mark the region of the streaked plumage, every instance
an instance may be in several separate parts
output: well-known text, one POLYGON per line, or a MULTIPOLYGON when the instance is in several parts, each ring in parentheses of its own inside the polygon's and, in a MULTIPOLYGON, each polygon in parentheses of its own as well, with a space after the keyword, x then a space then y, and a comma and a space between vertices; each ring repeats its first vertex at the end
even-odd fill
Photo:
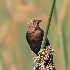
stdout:
MULTIPOLYGON (((38 53, 41 47, 42 41, 43 40, 44 32, 39 26, 39 23, 43 20, 39 20, 35 18, 35 19, 30 21, 28 24, 28 30, 26 34, 26 38, 28 43, 29 44, 32 51, 37 55, 38 55, 38 53)), ((50 45, 48 38, 46 40, 45 47, 44 48, 49 45, 50 45)))

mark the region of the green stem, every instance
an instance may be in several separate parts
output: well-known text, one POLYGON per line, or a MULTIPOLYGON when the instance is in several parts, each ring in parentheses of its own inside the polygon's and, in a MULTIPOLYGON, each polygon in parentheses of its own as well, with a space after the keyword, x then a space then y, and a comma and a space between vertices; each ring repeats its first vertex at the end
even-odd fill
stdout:
POLYGON ((60 44, 62 55, 63 60, 62 58, 63 68, 63 70, 67 70, 67 66, 66 63, 67 65, 66 61, 65 52, 66 54, 65 49, 65 47, 63 39, 63 35, 62 31, 61 22, 59 17, 61 17, 57 14, 59 14, 59 1, 58 0, 56 1, 56 5, 57 17, 57 21, 59 30, 59 34, 60 44))
POLYGON ((52 0, 52 3, 51 8, 49 14, 47 23, 46 28, 43 39, 41 47, 41 49, 43 49, 45 45, 45 43, 47 36, 50 24, 52 16, 55 3, 56 0, 52 0))
MULTIPOLYGON (((52 16, 55 3, 56 0, 52 0, 52 3, 51 8, 49 14, 47 23, 46 28, 43 39, 41 47, 41 49, 43 49, 45 45, 45 43, 47 36, 50 24, 52 16)), ((41 70, 40 67, 39 70, 41 70)))

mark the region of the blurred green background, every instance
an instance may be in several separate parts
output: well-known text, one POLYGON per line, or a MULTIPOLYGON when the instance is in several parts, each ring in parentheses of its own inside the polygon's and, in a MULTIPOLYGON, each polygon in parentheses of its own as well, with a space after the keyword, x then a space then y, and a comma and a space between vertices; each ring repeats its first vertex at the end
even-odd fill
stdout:
MULTIPOLYGON (((28 44, 26 40, 27 23, 32 19, 36 18, 41 19, 42 19, 42 21, 40 25, 40 26, 44 31, 46 26, 47 21, 50 8, 52 1, 50 0, 0 0, 0 70, 32 70, 32 66, 33 62, 32 58, 35 56, 36 56, 32 51, 31 53, 31 49, 30 49, 28 44)), ((56 0, 56 3, 54 11, 51 22, 49 29, 48 36, 50 43, 53 49, 55 49, 54 57, 54 61, 56 69, 59 70, 63 70, 63 64, 62 62, 64 58, 66 60, 65 63, 67 66, 67 70, 70 70, 70 46, 69 48, 70 44, 70 29, 69 31, 70 27, 70 0, 56 0), (60 41, 62 38, 64 48, 64 52, 65 56, 64 54, 65 57, 62 56, 62 52, 63 53, 60 45, 61 45, 60 41), (60 30, 59 26, 59 22, 60 22, 61 30, 60 30), (60 37, 60 33, 62 33, 62 37, 60 37)))

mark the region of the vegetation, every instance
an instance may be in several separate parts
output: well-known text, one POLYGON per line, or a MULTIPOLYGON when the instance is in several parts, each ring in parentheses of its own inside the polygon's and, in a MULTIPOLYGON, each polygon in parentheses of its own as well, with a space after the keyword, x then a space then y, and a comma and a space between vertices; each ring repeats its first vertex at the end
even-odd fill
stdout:
MULTIPOLYGON (((41 28, 45 30, 46 23, 48 19, 49 9, 50 11, 50 6, 52 2, 51 0, 43 0, 45 1, 41 0, 0 0, 0 70, 31 70, 32 68, 33 61, 32 58, 34 55, 35 57, 34 53, 32 53, 27 42, 26 41, 26 37, 25 37, 27 29, 27 24, 30 20, 35 18, 35 17, 43 20, 40 25, 41 28)), ((57 70, 70 70, 70 55, 69 57, 70 50, 69 52, 70 46, 69 48, 70 44, 70 29, 69 31, 70 27, 70 0, 56 0, 56 3, 55 8, 53 14, 53 15, 49 29, 48 36, 50 42, 52 47, 55 49, 54 60, 55 62, 55 66, 57 70)))

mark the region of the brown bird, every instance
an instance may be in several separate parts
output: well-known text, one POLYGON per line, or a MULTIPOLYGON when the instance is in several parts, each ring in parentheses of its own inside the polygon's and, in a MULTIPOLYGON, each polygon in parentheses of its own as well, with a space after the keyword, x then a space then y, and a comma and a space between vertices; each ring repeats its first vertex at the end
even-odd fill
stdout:
MULTIPOLYGON (((31 20, 28 24, 28 30, 26 34, 26 38, 28 43, 29 44, 32 51, 37 55, 38 55, 38 53, 40 50, 43 38, 44 34, 44 31, 39 27, 39 23, 43 20, 39 20, 35 18, 36 19, 31 20)), ((43 48, 46 48, 46 46, 50 45, 48 38, 46 40, 45 47, 43 48)))

